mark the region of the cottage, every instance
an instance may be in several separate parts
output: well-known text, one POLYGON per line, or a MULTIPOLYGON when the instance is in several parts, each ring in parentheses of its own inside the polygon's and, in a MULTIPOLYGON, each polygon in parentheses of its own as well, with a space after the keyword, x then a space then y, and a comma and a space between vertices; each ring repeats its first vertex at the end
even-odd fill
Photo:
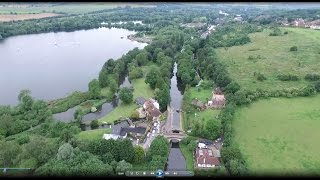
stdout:
POLYGON ((202 111, 206 108, 205 104, 196 98, 192 100, 191 104, 195 106, 201 110, 202 111))
POLYGON ((225 102, 226 100, 224 95, 221 89, 219 87, 215 89, 213 93, 212 101, 210 102, 209 100, 208 105, 209 106, 213 108, 221 108, 225 106, 225 102))
POLYGON ((213 168, 219 166, 220 166, 220 162, 218 157, 214 157, 214 155, 212 149, 204 149, 196 148, 195 154, 196 162, 196 167, 201 168, 213 168))
POLYGON ((148 117, 154 121, 158 120, 159 116, 160 118, 161 113, 159 109, 159 103, 155 100, 151 98, 149 100, 145 101, 145 104, 144 102, 143 107, 146 112, 147 117, 148 117))

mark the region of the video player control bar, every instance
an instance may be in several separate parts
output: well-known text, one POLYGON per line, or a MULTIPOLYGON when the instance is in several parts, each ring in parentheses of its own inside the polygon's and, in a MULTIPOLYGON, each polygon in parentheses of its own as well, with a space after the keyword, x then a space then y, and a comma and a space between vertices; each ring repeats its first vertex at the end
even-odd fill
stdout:
POLYGON ((163 171, 160 170, 156 171, 128 171, 124 174, 127 176, 137 176, 154 177, 164 177, 164 176, 168 177, 187 176, 192 176, 195 174, 191 171, 163 171))

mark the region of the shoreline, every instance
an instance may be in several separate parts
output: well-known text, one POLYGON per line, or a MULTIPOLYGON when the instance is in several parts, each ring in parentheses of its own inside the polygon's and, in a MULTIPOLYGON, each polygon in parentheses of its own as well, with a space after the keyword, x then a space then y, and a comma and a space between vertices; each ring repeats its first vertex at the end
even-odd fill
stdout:
POLYGON ((142 38, 138 37, 135 37, 135 34, 130 34, 132 35, 128 35, 127 38, 132 41, 136 41, 140 43, 145 43, 149 44, 153 41, 152 40, 151 38, 140 37, 142 38))

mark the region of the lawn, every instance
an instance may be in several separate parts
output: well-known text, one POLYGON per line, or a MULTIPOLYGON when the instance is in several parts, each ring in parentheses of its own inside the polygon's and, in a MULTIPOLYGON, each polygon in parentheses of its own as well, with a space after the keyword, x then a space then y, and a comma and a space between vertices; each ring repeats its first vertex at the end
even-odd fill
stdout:
POLYGON ((253 33, 249 35, 252 42, 241 46, 234 46, 226 49, 222 48, 217 49, 218 58, 227 65, 227 69, 230 74, 231 78, 236 80, 243 88, 250 89, 262 88, 263 89, 272 90, 293 87, 301 87, 309 83, 304 80, 304 76, 309 73, 318 73, 320 70, 320 31, 298 28, 281 28, 282 32, 288 31, 288 35, 276 36, 269 36, 270 30, 265 30, 262 32, 253 33), (301 80, 296 82, 285 82, 277 80, 277 75, 281 73, 298 75, 301 80), (262 82, 255 79, 254 72, 260 72, 268 79, 262 82), (298 52, 290 52, 289 49, 293 46, 298 46, 298 52))
POLYGON ((97 130, 93 130, 83 131, 76 135, 76 138, 83 140, 98 140, 102 138, 103 134, 108 134, 112 132, 112 130, 110 129, 95 129, 97 130))
POLYGON ((237 110, 233 124, 235 138, 233 142, 238 144, 247 162, 249 170, 253 173, 266 172, 285 174, 300 173, 316 173, 320 176, 320 155, 319 151, 320 147, 320 143, 319 139, 320 135, 320 94, 315 97, 300 97, 291 99, 277 98, 255 102, 248 107, 244 107, 237 110))
MULTIPOLYGON (((99 123, 106 122, 110 123, 115 121, 122 117, 129 117, 135 109, 139 107, 135 102, 133 102, 129 104, 124 104, 122 103, 108 114, 102 118, 97 121, 101 122, 99 123)), ((153 97, 153 90, 144 82, 144 78, 139 78, 141 79, 136 79, 132 81, 132 83, 134 90, 133 94, 134 98, 133 97, 134 101, 137 97, 141 97, 148 98, 153 97)))
MULTIPOLYGON (((183 117, 183 126, 185 130, 186 130, 190 129, 188 127, 192 125, 194 121, 202 121, 200 122, 205 123, 208 121, 212 121, 220 112, 220 110, 207 109, 203 111, 199 111, 197 110, 188 114, 189 113, 184 112, 183 117), (196 112, 196 116, 195 114, 196 112)), ((191 104, 192 99, 197 98, 201 101, 204 102, 206 102, 207 98, 210 99, 212 98, 212 89, 210 88, 206 89, 202 87, 199 87, 200 91, 198 91, 198 87, 192 87, 186 92, 185 92, 184 96, 186 96, 185 100, 184 100, 186 104, 191 104)))
POLYGON ((179 144, 181 151, 184 156, 186 161, 187 171, 193 171, 194 167, 193 162, 193 152, 189 150, 188 146, 184 144, 180 143, 179 144))

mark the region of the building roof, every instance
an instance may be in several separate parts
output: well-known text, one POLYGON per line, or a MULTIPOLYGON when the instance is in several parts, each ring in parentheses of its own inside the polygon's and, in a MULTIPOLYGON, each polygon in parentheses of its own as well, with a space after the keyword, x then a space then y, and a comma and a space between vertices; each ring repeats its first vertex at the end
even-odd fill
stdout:
POLYGON ((146 99, 142 97, 137 97, 139 98, 135 98, 137 99, 135 100, 137 104, 142 106, 145 102, 146 100, 146 99))
POLYGON ((208 164, 217 166, 220 165, 220 161, 219 161, 218 157, 214 157, 214 153, 213 153, 212 149, 204 149, 196 148, 196 160, 197 164, 208 164))
POLYGON ((120 138, 120 136, 115 134, 105 134, 104 133, 103 138, 107 140, 109 139, 113 139, 115 140, 119 138, 120 138))
POLYGON ((150 116, 154 117, 158 117, 162 114, 161 113, 157 108, 153 108, 149 110, 149 112, 150 116))
POLYGON ((155 100, 151 98, 149 99, 143 104, 143 108, 147 111, 149 115, 153 117, 157 117, 161 115, 161 113, 159 109, 159 103, 155 100))
POLYGON ((129 123, 126 121, 122 121, 121 123, 114 125, 113 124, 112 130, 112 134, 119 135, 120 135, 121 131, 121 128, 125 127, 129 127, 129 123))
POLYGON ((123 131, 127 133, 131 132, 132 133, 137 133, 144 134, 146 132, 146 128, 144 127, 135 127, 133 128, 129 127, 125 127, 120 131, 123 131))
POLYGON ((205 106, 205 104, 199 100, 197 99, 193 99, 191 103, 193 105, 198 106, 196 107, 201 107, 205 106))

